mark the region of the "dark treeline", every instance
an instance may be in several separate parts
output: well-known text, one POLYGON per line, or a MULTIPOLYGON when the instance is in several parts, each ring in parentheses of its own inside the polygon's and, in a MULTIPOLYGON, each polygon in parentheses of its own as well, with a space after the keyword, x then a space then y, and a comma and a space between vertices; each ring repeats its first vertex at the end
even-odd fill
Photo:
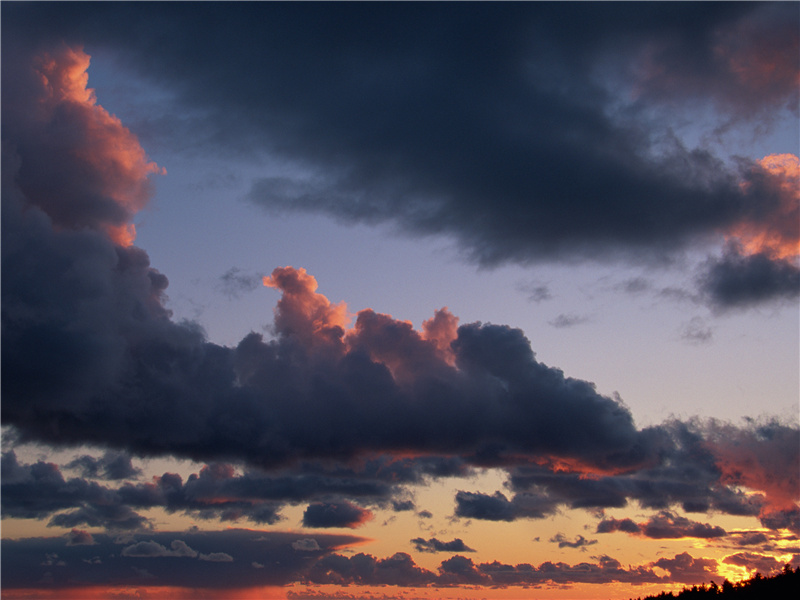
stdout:
POLYGON ((771 599, 798 598, 800 590, 800 566, 793 570, 787 563, 779 574, 767 577, 758 572, 749 579, 734 583, 726 580, 720 585, 714 582, 697 586, 687 587, 676 593, 670 592, 661 592, 660 594, 637 599, 642 600, 677 598, 687 600, 698 598, 718 597, 717 598, 755 599, 759 600, 767 598, 771 599))

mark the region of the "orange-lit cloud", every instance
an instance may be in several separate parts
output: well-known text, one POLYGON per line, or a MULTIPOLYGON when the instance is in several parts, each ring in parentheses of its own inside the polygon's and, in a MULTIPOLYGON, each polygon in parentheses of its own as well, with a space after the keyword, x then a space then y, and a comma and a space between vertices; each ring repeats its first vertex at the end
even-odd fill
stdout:
POLYGON ((715 458, 717 466, 721 471, 721 482, 727 485, 742 486, 764 494, 762 516, 778 511, 797 511, 800 498, 800 450, 797 446, 796 432, 788 428, 774 427, 769 425, 751 430, 736 428, 730 425, 714 424, 708 445, 715 458))
POLYGON ((283 293, 275 312, 275 327, 277 332, 299 342, 307 349, 327 349, 339 354, 357 349, 366 352, 372 360, 387 366, 396 381, 412 380, 433 369, 455 365, 455 356, 449 344, 457 337, 458 319, 445 308, 437 311, 434 316, 423 323, 422 332, 415 330, 412 323, 367 309, 359 311, 354 326, 348 327, 351 320, 344 302, 334 304, 325 296, 317 292, 318 282, 302 268, 287 266, 275 270, 263 279, 264 286, 278 289, 283 293))
POLYGON ((152 193, 150 177, 155 174, 166 174, 166 170, 149 160, 137 137, 114 116, 97 103, 95 91, 88 87, 88 70, 91 57, 81 49, 61 45, 35 56, 32 66, 38 86, 25 117, 29 120, 23 142, 28 150, 22 165, 19 180, 25 195, 46 212, 58 228, 89 228, 104 231, 117 245, 130 246, 137 233, 130 219, 148 203, 152 193))
POLYGON ((304 268, 297 269, 289 266, 273 270, 272 275, 263 277, 263 284, 268 287, 279 289, 283 294, 277 305, 275 323, 277 330, 290 335, 301 341, 309 348, 321 345, 341 345, 345 329, 350 321, 345 303, 333 304, 323 295, 316 292, 318 284, 315 278, 307 273, 304 268))
POLYGON ((455 316, 445 307, 442 309, 435 311, 434 317, 423 321, 422 328, 423 326, 422 338, 434 342, 439 353, 446 362, 451 366, 455 366, 455 357, 450 344, 457 338, 457 331, 459 318, 455 316))
MULTIPOLYGON (((769 155, 757 161, 758 165, 772 181, 778 192, 779 202, 770 213, 757 221, 748 220, 737 224, 727 232, 728 239, 737 241, 746 254, 764 253, 773 258, 783 259, 797 257, 800 253, 800 158, 793 154, 785 153, 769 155)), ((752 184, 746 181, 742 186, 746 189, 752 184)))

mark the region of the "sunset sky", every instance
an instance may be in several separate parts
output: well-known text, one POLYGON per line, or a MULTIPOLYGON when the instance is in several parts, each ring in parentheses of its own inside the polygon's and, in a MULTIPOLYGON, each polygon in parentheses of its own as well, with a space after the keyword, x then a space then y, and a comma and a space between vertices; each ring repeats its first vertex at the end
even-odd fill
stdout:
POLYGON ((557 599, 616 600, 800 565, 800 3, 20 3, 3 1, 2 23, 2 599, 557 599))

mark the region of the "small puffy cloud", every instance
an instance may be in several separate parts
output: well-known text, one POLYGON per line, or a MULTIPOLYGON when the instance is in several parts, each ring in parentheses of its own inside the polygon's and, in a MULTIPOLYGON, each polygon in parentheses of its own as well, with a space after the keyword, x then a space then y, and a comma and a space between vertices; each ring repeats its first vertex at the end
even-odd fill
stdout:
POLYGON ((306 509, 303 515, 303 523, 304 527, 321 528, 343 527, 352 528, 357 528, 373 517, 372 512, 346 501, 339 502, 319 502, 310 504, 306 509))
POLYGON ((251 292, 261 287, 263 279, 263 275, 243 273, 241 269, 236 267, 232 267, 219 277, 219 289, 223 294, 232 299, 238 299, 242 294, 251 292))
POLYGON ((299 551, 317 551, 321 549, 316 539, 310 538, 305 538, 292 542, 292 548, 299 551))
POLYGON ((183 540, 173 540, 170 545, 170 549, 152 540, 139 542, 123 548, 121 555, 131 557, 145 557, 149 558, 156 557, 183 557, 194 558, 198 556, 197 552, 191 548, 183 540))
POLYGON ((474 518, 482 520, 501 521, 513 521, 516 517, 516 512, 513 505, 504 494, 498 491, 491 495, 473 492, 458 491, 456 495, 456 506, 455 515, 464 518, 474 518))
POLYGON ((556 328, 568 328, 588 322, 590 320, 588 316, 573 314, 559 314, 556 318, 547 322, 552 326, 556 328))
POLYGON ((684 325, 681 331, 681 338, 687 342, 696 345, 709 343, 713 337, 713 329, 707 325, 701 317, 693 317, 689 322, 684 325))
POLYGON ((560 532, 550 539, 550 543, 557 543, 559 548, 571 548, 580 549, 584 551, 586 546, 597 544, 599 540, 588 540, 581 535, 578 535, 574 541, 567 539, 565 535, 560 532))
POLYGON ((226 553, 222 552, 214 552, 206 554, 200 553, 197 558, 202 561, 215 562, 231 562, 234 560, 232 556, 226 553))
POLYGON ((95 541, 90 533, 84 530, 72 529, 70 533, 67 534, 67 546, 84 545, 94 545, 95 541))
POLYGON ((630 518, 621 519, 621 520, 610 518, 608 519, 604 519, 598 523, 596 533, 609 533, 617 531, 620 531, 628 533, 639 533, 641 530, 638 524, 637 524, 630 518))
POLYGON ((414 545, 416 550, 420 552, 432 553, 445 552, 476 552, 472 548, 468 547, 460 538, 456 538, 448 542, 441 541, 434 537, 428 540, 421 538, 415 538, 410 541, 414 545))
POLYGON ((786 258, 777 258, 765 252, 745 254, 739 245, 731 243, 721 257, 708 259, 698 280, 699 288, 707 298, 711 306, 719 311, 746 308, 768 301, 783 301, 793 300, 800 296, 800 268, 796 263, 796 259, 786 258))

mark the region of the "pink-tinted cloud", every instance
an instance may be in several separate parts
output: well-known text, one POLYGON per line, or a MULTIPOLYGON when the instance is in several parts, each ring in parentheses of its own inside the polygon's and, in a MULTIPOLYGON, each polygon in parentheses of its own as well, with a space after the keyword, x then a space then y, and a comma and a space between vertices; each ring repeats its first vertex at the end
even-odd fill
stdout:
POLYGON ((349 322, 346 305, 342 302, 334 305, 323 295, 316 292, 318 284, 315 278, 307 273, 304 268, 296 269, 289 266, 275 269, 272 274, 262 279, 265 286, 279 289, 283 293, 275 311, 275 329, 279 333, 297 340, 308 348, 325 347, 335 347, 341 351, 344 330, 349 322))
POLYGON ((14 149, 22 157, 18 175, 18 184, 28 200, 46 212, 57 227, 75 229, 88 228, 103 231, 117 244, 127 246, 133 243, 135 230, 130 218, 147 204, 152 194, 150 176, 167 172, 148 159, 136 136, 98 103, 94 90, 88 87, 89 56, 82 49, 62 45, 51 46, 32 57, 28 72, 26 83, 3 97, 11 104, 4 111, 4 127, 10 129, 16 145, 14 149))
POLYGON ((774 258, 780 259, 797 258, 800 254, 800 158, 793 154, 786 153, 768 155, 758 161, 756 166, 761 172, 754 172, 750 180, 743 183, 745 189, 757 184, 770 187, 774 190, 775 204, 769 211, 751 217, 736 224, 726 232, 729 239, 736 240, 746 254, 765 253, 774 258))
POLYGON ((450 313, 447 307, 436 311, 434 317, 426 320, 422 323, 423 330, 422 335, 423 339, 430 340, 434 342, 438 351, 445 361, 453 367, 455 364, 455 356, 450 345, 457 337, 457 333, 459 318, 450 313))
POLYGON ((797 443, 796 431, 773 423, 752 426, 748 428, 736 428, 727 424, 713 422, 709 426, 709 437, 707 443, 721 472, 721 482, 727 485, 741 486, 763 494, 762 517, 778 512, 797 513, 800 499, 800 448, 797 443))

